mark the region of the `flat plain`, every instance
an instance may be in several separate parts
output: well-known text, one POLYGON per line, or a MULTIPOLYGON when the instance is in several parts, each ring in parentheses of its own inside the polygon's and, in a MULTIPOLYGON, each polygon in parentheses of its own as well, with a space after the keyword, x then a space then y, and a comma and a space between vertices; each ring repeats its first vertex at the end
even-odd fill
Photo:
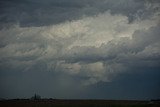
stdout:
POLYGON ((158 101, 144 101, 128 100, 70 100, 58 99, 60 100, 56 99, 45 99, 37 100, 21 99, 16 99, 12 100, 1 100, 0 103, 0 107, 160 107, 160 102, 158 101))

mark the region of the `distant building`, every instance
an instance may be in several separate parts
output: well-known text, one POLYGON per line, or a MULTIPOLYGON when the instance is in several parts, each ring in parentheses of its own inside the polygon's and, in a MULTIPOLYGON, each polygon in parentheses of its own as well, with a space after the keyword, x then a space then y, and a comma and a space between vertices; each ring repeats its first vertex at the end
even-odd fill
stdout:
POLYGON ((40 100, 41 98, 41 96, 36 94, 32 97, 31 96, 31 100, 40 100))

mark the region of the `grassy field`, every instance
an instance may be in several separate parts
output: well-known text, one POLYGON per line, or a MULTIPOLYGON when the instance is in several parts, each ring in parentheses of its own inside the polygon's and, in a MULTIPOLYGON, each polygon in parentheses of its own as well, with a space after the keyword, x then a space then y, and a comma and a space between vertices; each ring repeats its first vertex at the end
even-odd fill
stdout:
POLYGON ((25 100, 19 99, 21 100, 6 100, 0 101, 0 107, 160 107, 160 103, 159 102, 143 101, 136 101, 120 100, 56 100, 52 99, 48 100, 50 99, 36 100, 29 100, 23 99, 25 100))

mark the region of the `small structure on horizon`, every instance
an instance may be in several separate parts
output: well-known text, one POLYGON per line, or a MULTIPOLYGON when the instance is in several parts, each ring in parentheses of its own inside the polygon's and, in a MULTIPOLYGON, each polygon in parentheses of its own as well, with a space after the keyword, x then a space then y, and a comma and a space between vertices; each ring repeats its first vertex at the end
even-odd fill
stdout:
POLYGON ((35 94, 32 98, 31 96, 31 100, 40 100, 41 98, 41 96, 37 94, 35 94))

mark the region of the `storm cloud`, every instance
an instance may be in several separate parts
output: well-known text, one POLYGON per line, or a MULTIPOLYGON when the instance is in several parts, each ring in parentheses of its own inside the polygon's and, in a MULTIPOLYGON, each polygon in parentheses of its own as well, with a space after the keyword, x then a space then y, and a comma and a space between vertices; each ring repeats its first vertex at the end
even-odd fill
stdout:
MULTIPOLYGON (((111 0, 94 1, 90 0, 76 1, 78 0, 53 0, 55 1, 49 0, 45 1, 41 0, 26 0, 22 1, 18 0, 13 1, 9 0, 1 0, 0 11, 0 21, 1 25, 0 36, 0 63, 1 81, 6 81, 8 82, 7 85, 12 84, 7 78, 15 80, 16 76, 14 78, 8 76, 15 74, 18 78, 21 74, 25 82, 28 81, 27 75, 38 75, 32 77, 31 81, 35 81, 36 78, 45 84, 45 82, 50 81, 48 84, 52 84, 57 88, 52 88, 48 91, 50 92, 55 89, 54 95, 64 99, 69 95, 58 89, 64 89, 68 90, 72 97, 70 98, 76 98, 76 93, 86 90, 85 94, 89 93, 88 90, 91 90, 97 84, 106 83, 110 84, 122 75, 126 75, 129 73, 136 75, 133 73, 151 72, 153 73, 159 71, 160 63, 160 25, 159 21, 160 17, 159 14, 160 5, 158 1, 154 1, 144 0, 140 1, 136 0, 120 0, 119 2, 111 0), (75 92, 69 87, 74 87, 79 84, 75 92), (48 79, 43 81, 40 80, 41 76, 45 79, 48 75, 48 79), (60 93, 62 94, 55 94, 60 93)), ((1 93, 8 87, 2 82, 1 85, 1 93)), ((49 93, 46 94, 42 90, 42 95, 49 96, 49 93)), ((8 94, 0 94, 5 97, 8 94)), ((32 84, 37 84, 38 82, 33 82, 32 84)), ((85 97, 79 95, 78 98, 85 97)), ((38 90, 34 87, 32 90, 38 90)), ((159 90, 160 87, 156 86, 159 90)), ((11 94, 10 96, 15 96, 11 94)))

